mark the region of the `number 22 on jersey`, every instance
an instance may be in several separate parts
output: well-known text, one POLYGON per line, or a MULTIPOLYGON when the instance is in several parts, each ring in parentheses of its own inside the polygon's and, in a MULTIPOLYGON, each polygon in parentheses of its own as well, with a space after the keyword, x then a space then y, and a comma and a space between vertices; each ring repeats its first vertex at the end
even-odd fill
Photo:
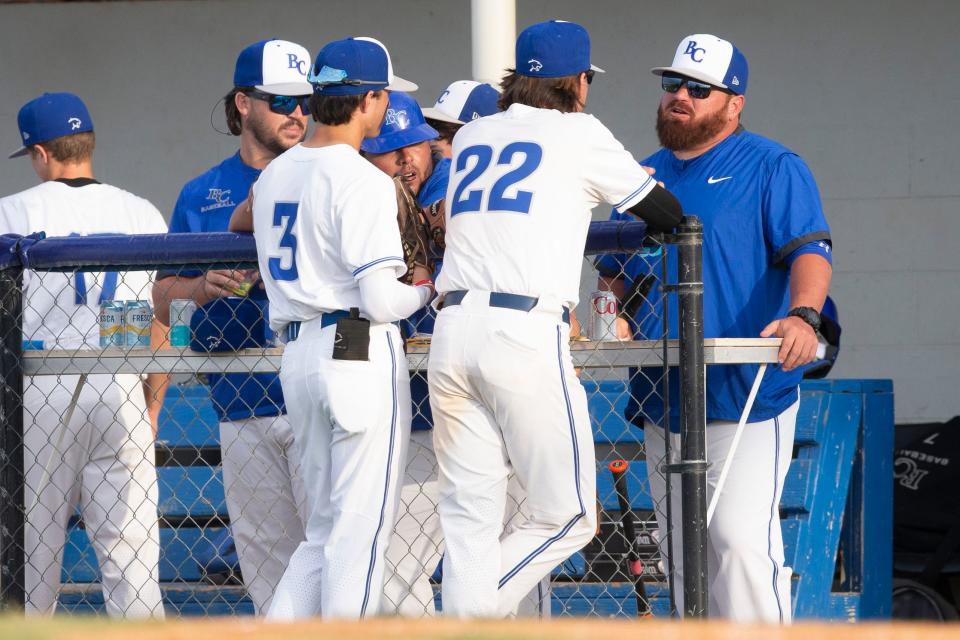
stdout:
POLYGON ((456 186, 452 198, 451 217, 463 213, 487 211, 501 211, 528 214, 534 193, 522 189, 522 182, 537 170, 542 160, 542 148, 535 143, 519 141, 508 144, 498 153, 489 145, 473 145, 462 150, 456 159, 454 182, 456 186), (470 189, 471 185, 488 171, 497 171, 500 167, 513 165, 517 157, 520 164, 504 173, 493 183, 488 192, 483 189, 470 189), (469 171, 465 171, 472 157, 477 159, 469 171), (516 194, 510 197, 505 193, 516 186, 516 194))

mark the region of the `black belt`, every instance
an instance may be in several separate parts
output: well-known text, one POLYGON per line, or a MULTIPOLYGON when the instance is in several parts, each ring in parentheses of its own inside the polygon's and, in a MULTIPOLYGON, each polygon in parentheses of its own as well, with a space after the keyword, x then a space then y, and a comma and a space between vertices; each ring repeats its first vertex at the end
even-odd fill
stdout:
MULTIPOLYGON (((321 328, 325 328, 334 324, 340 319, 350 317, 347 311, 338 310, 338 311, 323 313, 321 317, 321 328)), ((286 342, 291 342, 297 339, 301 326, 301 321, 292 321, 286 325, 284 332, 285 334, 286 342)))
MULTIPOLYGON (((516 294, 497 292, 490 292, 488 304, 492 307, 512 309, 520 311, 529 312, 538 304, 540 298, 516 294)), ((459 305, 468 292, 465 290, 456 290, 444 294, 441 309, 445 307, 459 305)), ((570 320, 570 311, 567 307, 563 307, 562 316, 563 322, 569 324, 570 320)))

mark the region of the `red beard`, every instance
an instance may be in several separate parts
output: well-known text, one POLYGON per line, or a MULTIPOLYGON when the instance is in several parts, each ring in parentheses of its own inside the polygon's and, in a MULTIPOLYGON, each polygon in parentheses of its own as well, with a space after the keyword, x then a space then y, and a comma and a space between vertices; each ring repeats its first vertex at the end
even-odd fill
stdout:
MULTIPOLYGON (((659 140, 663 147, 672 151, 685 151, 697 148, 708 142, 719 134, 727 123, 724 107, 715 113, 695 120, 692 116, 688 121, 683 122, 666 118, 664 107, 658 107, 656 128, 659 140)), ((673 107, 674 101, 667 105, 667 112, 673 107)))

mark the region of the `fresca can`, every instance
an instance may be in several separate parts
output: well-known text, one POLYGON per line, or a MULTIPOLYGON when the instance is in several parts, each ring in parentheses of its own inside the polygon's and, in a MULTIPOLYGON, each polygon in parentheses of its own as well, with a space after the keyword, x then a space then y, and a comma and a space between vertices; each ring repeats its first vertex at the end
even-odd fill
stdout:
POLYGON ((124 320, 125 304, 121 301, 105 301, 100 304, 99 320, 100 344, 101 348, 115 347, 122 347, 125 343, 124 320))
POLYGON ((140 300, 126 302, 124 317, 126 340, 126 346, 135 348, 150 347, 151 324, 153 316, 149 302, 140 300))
POLYGON ((617 341, 616 320, 618 316, 618 299, 611 291, 597 291, 591 294, 591 307, 588 322, 588 333, 591 340, 596 341, 617 341))
POLYGON ((175 299, 170 304, 170 345, 174 347, 189 347, 191 338, 190 325, 191 318, 197 307, 196 303, 192 300, 188 299, 175 299))

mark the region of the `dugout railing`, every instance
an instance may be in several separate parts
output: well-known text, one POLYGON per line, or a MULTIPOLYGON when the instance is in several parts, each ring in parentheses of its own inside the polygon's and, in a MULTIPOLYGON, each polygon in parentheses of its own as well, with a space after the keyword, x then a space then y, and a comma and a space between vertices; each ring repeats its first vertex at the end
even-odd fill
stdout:
MULTIPOLYGON (((591 415, 598 443, 599 494, 602 505, 601 535, 583 552, 552 574, 557 591, 588 601, 586 605, 560 611, 600 614, 603 607, 592 601, 583 585, 613 582, 630 585, 637 594, 635 611, 640 614, 659 596, 661 609, 673 610, 673 589, 683 589, 686 616, 706 616, 706 525, 707 521, 704 400, 705 366, 712 364, 776 362, 774 340, 703 340, 701 259, 702 227, 692 216, 674 234, 650 238, 641 222, 593 223, 587 240, 586 257, 609 253, 650 256, 651 273, 660 279, 659 299, 645 301, 663 329, 662 339, 621 342, 572 341, 571 352, 585 384, 591 388, 591 415), (657 468, 680 477, 684 515, 669 513, 670 499, 650 507, 667 511, 667 522, 681 522, 683 549, 669 549, 669 536, 653 531, 652 517, 628 518, 639 530, 627 541, 623 509, 638 499, 616 502, 616 488, 605 463, 618 458, 644 465, 642 439, 602 432, 610 420, 626 433, 634 430, 618 416, 630 387, 616 385, 630 375, 650 375, 653 392, 661 395, 669 419, 669 387, 664 370, 679 369, 681 394, 681 449, 657 468), (685 568, 683 585, 672 585, 669 557, 682 554, 685 568), (631 576, 626 559, 634 551, 646 567, 642 575, 631 576), (666 281, 668 254, 674 254, 679 265, 677 282, 666 281), (660 547, 665 549, 668 562, 661 573, 660 547), (666 339, 673 325, 679 339, 666 339), (669 316, 672 308, 678 316, 674 323, 669 316), (646 582, 650 590, 635 588, 646 582)), ((0 390, 0 600, 5 609, 21 609, 27 599, 24 569, 32 560, 26 556, 24 539, 30 503, 25 498, 26 468, 34 462, 24 447, 24 429, 39 408, 25 406, 25 389, 41 379, 60 380, 60 376, 82 376, 158 373, 186 374, 274 372, 279 369, 282 345, 227 353, 195 353, 186 348, 56 348, 23 334, 25 310, 23 283, 26 273, 33 291, 43 289, 44 281, 75 284, 77 299, 90 288, 77 274, 92 273, 94 284, 110 278, 103 274, 139 271, 256 267, 255 244, 250 236, 220 233, 68 238, 3 237, 0 258, 0 363, 3 386, 0 390)), ((407 358, 412 372, 425 371, 429 350, 425 345, 409 344, 407 358)), ((624 490, 644 493, 646 472, 632 474, 624 490)), ((230 514, 216 514, 207 522, 227 523, 230 514)), ((581 303, 582 321, 585 326, 589 307, 581 303)), ((171 528, 159 504, 161 525, 171 528)), ((75 527, 83 515, 75 513, 69 522, 75 527)), ((610 597, 610 590, 603 586, 598 597, 610 597)), ((33 318, 34 328, 43 326, 44 318, 33 318)), ((66 563, 69 552, 56 557, 66 563)), ((59 418, 69 423, 70 414, 59 418)))

